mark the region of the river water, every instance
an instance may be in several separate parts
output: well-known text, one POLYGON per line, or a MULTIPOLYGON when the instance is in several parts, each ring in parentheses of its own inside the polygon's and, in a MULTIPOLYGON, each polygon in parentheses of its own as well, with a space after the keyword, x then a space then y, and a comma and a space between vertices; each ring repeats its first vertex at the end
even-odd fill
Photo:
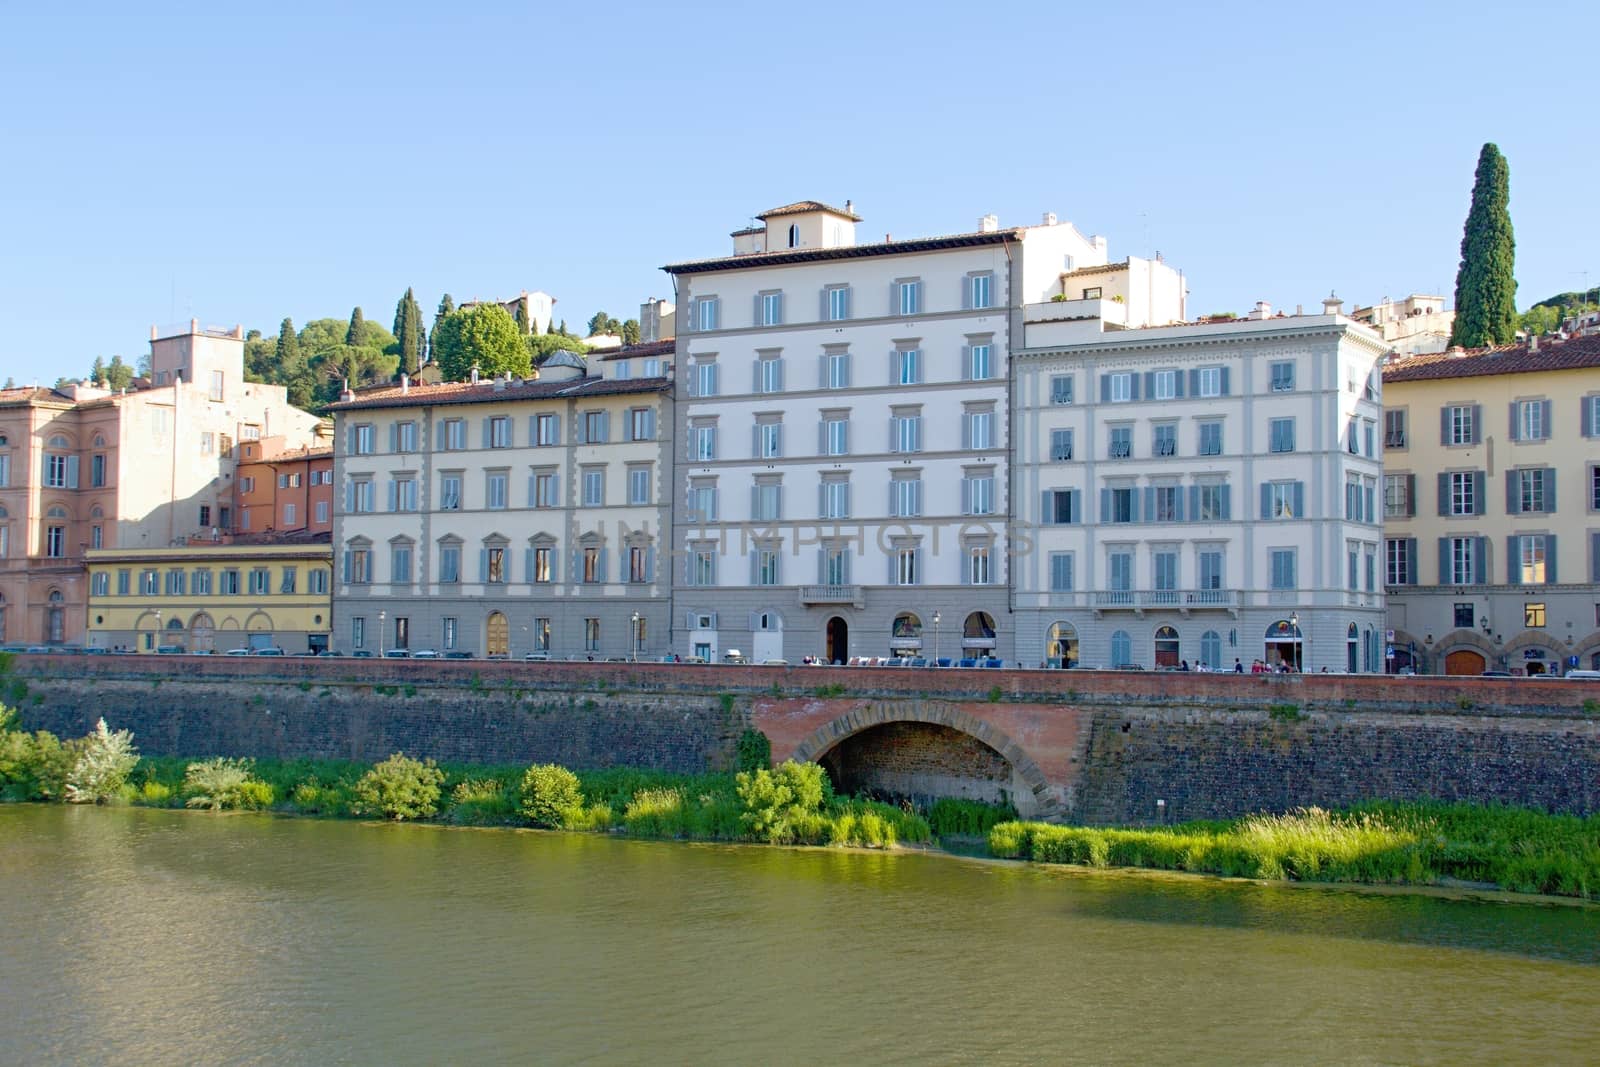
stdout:
POLYGON ((639 1063, 660 1064, 1290 1062, 1591 1063, 1600 1058, 1600 910, 1486 903, 1041 868, 937 856, 642 842, 603 837, 117 809, 0 805, 0 1063, 639 1063))

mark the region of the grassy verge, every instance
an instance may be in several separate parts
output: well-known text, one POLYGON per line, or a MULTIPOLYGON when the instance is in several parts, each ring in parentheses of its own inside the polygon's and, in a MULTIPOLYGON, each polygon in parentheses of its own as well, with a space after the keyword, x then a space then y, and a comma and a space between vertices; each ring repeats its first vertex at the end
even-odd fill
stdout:
POLYGON ((1524 809, 1467 804, 1377 802, 1335 812, 1312 808, 1275 816, 1261 815, 1223 822, 1196 822, 1149 829, 1090 828, 1009 821, 989 830, 989 852, 997 857, 1104 867, 1131 867, 1314 882, 1432 885, 1454 880, 1492 884, 1511 891, 1571 896, 1600 902, 1600 818, 1552 815, 1524 809))

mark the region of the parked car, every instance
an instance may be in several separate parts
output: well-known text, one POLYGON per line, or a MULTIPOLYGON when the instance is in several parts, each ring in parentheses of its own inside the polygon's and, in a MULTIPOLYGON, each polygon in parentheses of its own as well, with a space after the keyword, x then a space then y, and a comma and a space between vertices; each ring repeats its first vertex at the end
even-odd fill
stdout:
POLYGON ((1501 670, 1486 670, 1481 673, 1480 677, 1507 678, 1513 677, 1509 671, 1501 670))
POLYGON ((250 655, 250 650, 245 648, 235 648, 227 650, 224 654, 226 656, 246 656, 250 655))
MULTIPOLYGON (((523 657, 525 661, 534 662, 547 662, 551 659, 549 651, 535 651, 528 653, 523 657)), ((668 661, 671 661, 669 656, 668 661)))
POLYGON ((286 652, 282 648, 272 647, 264 647, 251 650, 249 654, 254 656, 275 657, 282 657, 286 656, 286 652))
POLYGON ((330 658, 335 657, 343 657, 345 654, 341 651, 326 649, 322 649, 316 654, 321 658, 326 657, 330 658))
POLYGON ((382 658, 389 658, 400 659, 409 658, 410 654, 408 649, 387 649, 382 653, 382 658))
POLYGON ((372 650, 364 649, 358 649, 351 654, 353 658, 375 658, 375 654, 372 650))
POLYGON ((439 654, 436 650, 430 649, 418 649, 411 652, 410 658, 415 659, 436 659, 440 658, 439 654))
POLYGON ((1573 680, 1600 680, 1600 670, 1575 668, 1568 671, 1564 677, 1573 680))
POLYGON ((443 653, 442 658, 450 660, 465 660, 473 658, 473 652, 465 650, 450 650, 443 653))

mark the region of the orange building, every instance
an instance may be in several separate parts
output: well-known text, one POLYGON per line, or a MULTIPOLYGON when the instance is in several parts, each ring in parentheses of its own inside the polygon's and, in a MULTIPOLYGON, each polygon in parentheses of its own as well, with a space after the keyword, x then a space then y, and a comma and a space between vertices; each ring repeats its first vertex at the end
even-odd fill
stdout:
POLYGON ((241 443, 234 492, 235 533, 289 532, 332 533, 333 465, 331 425, 318 426, 313 446, 292 447, 283 436, 241 443))

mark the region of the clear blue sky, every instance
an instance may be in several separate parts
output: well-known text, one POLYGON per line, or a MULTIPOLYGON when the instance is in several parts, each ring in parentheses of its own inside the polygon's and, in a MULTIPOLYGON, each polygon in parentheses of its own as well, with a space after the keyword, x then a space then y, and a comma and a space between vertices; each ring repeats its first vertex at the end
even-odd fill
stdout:
POLYGON ((281 318, 347 317, 355 304, 385 326, 409 284, 430 316, 443 291, 462 299, 545 289, 575 330, 598 308, 627 319, 649 295, 671 296, 660 264, 726 252, 729 232, 763 209, 801 198, 855 202, 870 238, 968 231, 990 211, 1006 225, 1034 223, 1046 209, 1109 241, 1113 257, 1159 251, 1189 276, 1191 313, 1247 309, 1255 299, 1311 307, 1332 288, 1352 303, 1452 287, 1477 152, 1490 139, 1509 157, 1520 307, 1555 292, 1600 284, 1596 183, 1600 168, 1582 52, 1600 17, 1579 3, 1354 5, 1112 4, 460 4, 274 5, 46 5, 0 0, 0 374, 24 383, 85 374, 94 356, 145 352, 149 325, 190 318, 275 332, 281 318))

